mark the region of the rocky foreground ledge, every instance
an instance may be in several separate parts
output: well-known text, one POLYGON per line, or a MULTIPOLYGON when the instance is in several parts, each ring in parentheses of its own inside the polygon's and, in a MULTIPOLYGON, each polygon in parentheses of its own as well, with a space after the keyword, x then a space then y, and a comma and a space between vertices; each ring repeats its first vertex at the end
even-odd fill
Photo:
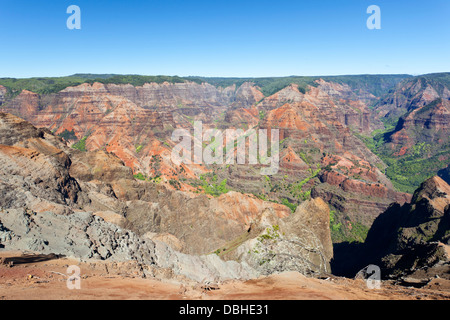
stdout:
POLYGON ((0 241, 3 251, 9 250, 27 252, 37 252, 41 254, 52 254, 77 259, 82 262, 91 261, 126 262, 132 261, 142 266, 143 276, 150 276, 150 268, 171 269, 174 273, 199 282, 210 281, 221 281, 231 279, 249 279, 257 276, 258 272, 244 262, 240 263, 233 261, 223 261, 215 254, 199 256, 188 255, 175 251, 164 243, 146 238, 141 238, 132 232, 105 221, 101 218, 85 212, 77 212, 67 216, 59 215, 49 212, 37 213, 24 209, 1 210, 0 219, 0 241))
POLYGON ((169 269, 174 274, 199 282, 213 282, 229 280, 245 280, 287 271, 297 271, 305 275, 326 276, 331 272, 329 263, 332 250, 327 219, 320 219, 326 204, 318 198, 307 202, 298 208, 295 214, 283 219, 268 211, 264 213, 259 221, 254 223, 247 233, 214 252, 203 255, 189 255, 175 250, 165 242, 155 239, 153 234, 149 233, 139 236, 133 232, 105 220, 101 217, 87 212, 77 212, 67 215, 56 214, 51 212, 36 212, 25 208, 0 210, 0 251, 9 251, 32 252, 42 254, 50 254, 77 259, 82 262, 93 261, 120 262, 135 262, 141 266, 144 277, 152 276, 154 268, 169 269), (328 238, 328 245, 325 245, 324 239, 328 238), (326 235, 320 235, 321 229, 326 235))
POLYGON ((214 283, 199 283, 180 276, 174 276, 169 269, 153 268, 142 269, 137 262, 120 263, 103 261, 82 262, 68 258, 57 258, 53 255, 23 255, 18 252, 0 252, 0 257, 5 263, 0 265, 0 300, 159 300, 327 300, 450 300, 450 283, 438 277, 421 289, 395 285, 388 281, 383 281, 380 288, 375 290, 368 289, 365 281, 332 276, 321 279, 307 277, 297 272, 286 272, 249 280, 231 280, 214 283), (71 290, 67 289, 67 268, 71 265, 77 265, 80 269, 80 290, 71 290), (154 274, 152 277, 142 277, 143 272, 154 274))

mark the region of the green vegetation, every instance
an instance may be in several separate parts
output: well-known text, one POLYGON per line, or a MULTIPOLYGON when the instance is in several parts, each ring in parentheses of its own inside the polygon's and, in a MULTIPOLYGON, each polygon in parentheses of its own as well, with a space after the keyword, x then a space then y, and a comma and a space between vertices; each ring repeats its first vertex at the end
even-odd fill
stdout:
POLYGON ((161 170, 161 165, 162 159, 160 155, 153 155, 150 160, 150 168, 156 177, 160 177, 162 174, 160 170, 161 170))
POLYGON ((148 181, 158 184, 161 183, 162 179, 161 176, 158 175, 154 177, 150 177, 149 176, 148 181))
POLYGON ((179 181, 174 179, 170 179, 169 182, 169 184, 175 188, 176 190, 180 190, 181 189, 181 185, 179 181))
POLYGON ((289 185, 290 189, 290 194, 301 202, 310 199, 311 194, 311 190, 309 190, 303 191, 303 187, 313 179, 316 178, 322 169, 320 167, 313 171, 311 167, 310 170, 311 175, 307 177, 301 181, 297 184, 291 185, 289 185))
POLYGON ((261 180, 262 191, 253 193, 255 196, 263 200, 281 204, 287 206, 294 214, 299 204, 310 199, 312 190, 311 184, 310 182, 318 176, 322 169, 319 163, 314 163, 316 158, 315 153, 320 152, 317 150, 311 149, 313 150, 305 150, 299 153, 305 163, 309 165, 309 175, 302 180, 292 181, 292 176, 288 175, 284 175, 281 181, 279 176, 269 177, 271 176, 264 176, 261 180))
POLYGON ((140 173, 138 173, 134 175, 134 178, 140 180, 145 181, 147 178, 144 174, 140 173))
POLYGON ((286 206, 291 209, 292 213, 296 213, 295 212, 298 206, 297 204, 290 203, 288 199, 282 199, 281 204, 285 205, 286 206))
MULTIPOLYGON (((135 179, 143 181, 147 181, 159 184, 162 180, 160 176, 150 177, 140 172, 134 175, 134 177, 135 179)), ((181 187, 181 184, 180 186, 178 182, 179 187, 181 187)))
POLYGON ((266 233, 259 236, 257 240, 260 242, 265 242, 263 241, 269 240, 276 241, 279 237, 280 239, 280 233, 279 235, 280 227, 277 225, 275 225, 270 228, 268 228, 266 229, 266 233))
POLYGON ((0 78, 0 85, 5 86, 8 90, 9 97, 14 97, 21 93, 23 89, 24 90, 32 91, 32 92, 40 94, 49 94, 56 93, 70 86, 74 86, 79 85, 87 80, 82 78, 76 77, 54 77, 52 78, 30 78, 24 79, 4 78, 0 78))
POLYGON ((104 75, 82 74, 76 74, 76 75, 64 77, 40 77, 20 79, 10 78, 0 78, 0 85, 5 86, 8 90, 9 97, 17 96, 23 90, 28 90, 40 94, 49 94, 56 93, 70 86, 76 86, 85 83, 92 83, 97 82, 105 84, 130 84, 134 86, 141 86, 147 83, 161 83, 165 82, 174 83, 181 83, 186 81, 185 79, 175 76, 152 76, 130 75, 104 75))
POLYGON ((139 145, 137 146, 136 147, 136 153, 140 153, 142 151, 143 147, 143 145, 139 145))
POLYGON ((66 130, 58 135, 59 136, 63 138, 64 140, 68 141, 72 141, 77 139, 76 135, 75 134, 74 130, 68 131, 66 128, 66 130))
POLYGON ((419 187, 422 182, 435 175, 441 168, 445 167, 448 163, 440 160, 440 157, 450 153, 450 148, 448 147, 437 154, 429 158, 418 158, 418 156, 413 154, 402 158, 388 157, 381 157, 388 166, 386 170, 386 175, 390 178, 396 189, 404 192, 413 193, 419 187))
POLYGON ((210 179, 208 179, 208 174, 200 176, 201 186, 206 194, 216 197, 229 192, 230 191, 227 187, 227 179, 222 180, 220 183, 217 183, 218 176, 214 173, 210 179))
POLYGON ((316 77, 304 76, 274 77, 262 78, 218 78, 196 77, 184 78, 196 82, 206 82, 218 87, 225 87, 233 85, 239 86, 246 82, 251 82, 260 87, 265 96, 269 96, 283 89, 292 84, 297 84, 300 92, 305 93, 309 85, 314 86, 318 85, 314 82, 319 79, 348 85, 355 91, 360 89, 368 91, 376 96, 380 96, 386 93, 391 88, 401 81, 413 77, 409 75, 345 75, 341 76, 314 76, 316 77))
POLYGON ((285 88, 293 83, 299 85, 299 91, 305 93, 308 85, 314 85, 314 81, 320 77, 280 77, 258 78, 218 78, 196 77, 188 77, 186 79, 200 83, 201 82, 206 82, 213 85, 217 87, 226 87, 234 85, 238 87, 247 82, 251 82, 260 87, 262 92, 265 96, 269 96, 285 88))
MULTIPOLYGON (((435 87, 440 91, 445 86, 450 89, 450 73, 446 72, 448 73, 434 73, 421 76, 419 78, 424 79, 432 83, 434 87, 435 87)), ((422 81, 423 84, 427 83, 424 81, 422 81)))
POLYGON ((358 222, 347 220, 349 219, 343 219, 344 223, 342 222, 338 222, 338 218, 336 213, 333 209, 330 213, 330 229, 332 241, 333 243, 350 242, 357 242, 361 243, 365 241, 370 227, 368 227, 358 222))
POLYGON ((260 112, 259 110, 259 118, 260 120, 264 120, 264 119, 266 115, 265 111, 261 110, 260 112))
POLYGON ((390 179, 397 190, 402 192, 413 193, 419 187, 422 182, 435 175, 441 169, 447 166, 448 162, 444 159, 450 154, 450 144, 443 145, 439 150, 433 146, 424 142, 419 142, 411 148, 403 155, 396 154, 386 146, 388 140, 394 129, 391 125, 387 125, 386 129, 382 131, 378 130, 373 132, 372 137, 368 137, 357 133, 354 133, 365 145, 381 159, 387 167, 385 171, 386 176, 390 179))
POLYGON ((261 253, 262 255, 259 259, 259 265, 261 266, 272 261, 272 259, 274 256, 274 252, 269 249, 269 255, 264 255, 265 250, 264 246, 267 241, 270 245, 278 242, 281 236, 280 233, 280 229, 278 225, 274 225, 266 229, 266 233, 263 234, 258 237, 257 240, 259 243, 249 252, 258 255, 261 253))
POLYGON ((90 83, 99 82, 105 84, 130 84, 134 86, 142 86, 147 83, 156 83, 160 84, 164 82, 173 83, 183 83, 187 81, 181 77, 175 76, 161 76, 163 75, 154 76, 130 75, 114 75, 109 77, 103 78, 99 78, 89 79, 84 82, 90 83))
POLYGON ((340 221, 339 223, 337 222, 335 214, 336 214, 336 211, 332 210, 330 212, 330 224, 331 232, 339 232, 342 226, 342 224, 340 221))
POLYGON ((369 227, 357 222, 352 222, 351 225, 350 235, 352 239, 357 242, 364 242, 367 236, 369 229, 369 227))
POLYGON ((86 146, 86 141, 88 137, 89 136, 85 136, 78 142, 72 145, 72 148, 85 152, 87 151, 86 146))

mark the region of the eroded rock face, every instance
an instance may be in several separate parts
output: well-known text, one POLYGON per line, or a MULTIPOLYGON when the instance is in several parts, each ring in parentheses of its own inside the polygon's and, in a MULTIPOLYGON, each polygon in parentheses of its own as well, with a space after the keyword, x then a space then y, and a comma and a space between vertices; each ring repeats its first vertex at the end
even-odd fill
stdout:
POLYGON ((84 197, 79 197, 81 190, 77 181, 70 176, 69 171, 71 160, 59 147, 64 147, 64 143, 53 136, 45 130, 37 129, 30 124, 12 115, 0 113, 0 174, 1 178, 0 188, 2 195, 0 202, 2 207, 13 208, 22 207, 32 203, 41 210, 48 210, 52 209, 62 213, 70 211, 67 207, 85 201, 84 197))
POLYGON ((153 157, 161 156, 163 161, 160 171, 170 179, 177 168, 170 161, 170 137, 175 127, 190 127, 192 117, 207 123, 212 123, 233 103, 254 103, 263 95, 257 89, 246 83, 238 91, 234 86, 222 89, 207 84, 199 84, 188 82, 173 84, 168 83, 158 84, 154 83, 136 87, 129 85, 105 85, 98 83, 81 85, 67 88, 55 94, 40 97, 25 90, 17 97, 2 106, 3 111, 15 114, 39 127, 44 127, 64 136, 72 144, 84 138, 85 149, 93 151, 103 149, 116 155, 135 172, 141 172, 148 175, 156 173, 150 167, 153 157))
MULTIPOLYGON (((123 228, 129 221, 123 216, 139 209, 139 203, 145 208, 154 204, 139 199, 159 192, 150 184, 146 184, 147 191, 139 192, 141 185, 133 178, 131 170, 115 156, 102 151, 85 153, 70 149, 62 140, 54 136, 48 131, 36 128, 27 122, 12 115, 0 113, 0 189, 3 193, 0 205, 0 242, 3 249, 59 254, 86 260, 93 259, 116 261, 128 261, 133 260, 144 265, 159 268, 169 268, 176 274, 180 274, 197 281, 224 279, 246 279, 257 276, 256 272, 245 264, 221 261, 217 256, 192 256, 175 251, 162 242, 156 243, 147 238, 143 239, 131 231, 123 228), (134 187, 135 193, 121 194, 120 190, 129 186, 134 187), (126 197, 135 200, 126 203, 126 197), (87 209, 93 212, 85 212, 81 209, 87 209)), ((198 221, 194 215, 196 208, 195 202, 191 210, 192 223, 197 225, 198 221)), ((173 191, 163 188, 166 192, 166 196, 174 198, 173 191)), ((163 221, 170 225, 172 216, 163 221)), ((229 216, 226 209, 220 213, 229 216)), ((208 239, 201 238, 202 242, 207 244, 208 239)), ((178 208, 185 209, 181 201, 178 208)), ((176 201, 171 205, 178 205, 176 201)))
POLYGON ((103 181, 101 182, 110 183, 123 179, 134 180, 132 169, 126 166, 123 161, 122 161, 113 154, 101 150, 86 153, 71 151, 70 152, 71 159, 74 165, 70 166, 70 174, 77 179, 83 181, 88 182, 94 180, 103 181))
POLYGON ((233 123, 240 128, 244 122, 251 124, 259 122, 261 128, 275 128, 279 130, 281 143, 280 154, 280 167, 278 175, 270 177, 269 183, 255 177, 250 167, 230 168, 220 177, 227 178, 233 188, 246 190, 254 194, 263 194, 266 198, 298 204, 302 196, 296 186, 302 186, 301 194, 311 190, 312 195, 326 199, 343 198, 341 202, 330 201, 341 217, 349 217, 353 221, 369 227, 373 220, 394 201, 404 202, 410 200, 411 195, 395 192, 392 184, 383 172, 385 164, 365 146, 363 142, 355 136, 354 132, 366 135, 373 130, 382 128, 382 123, 375 119, 375 115, 359 97, 347 86, 319 80, 316 87, 309 87, 306 93, 300 92, 297 85, 291 85, 264 99, 257 104, 247 108, 238 108, 227 111, 226 121, 233 123), (370 207, 368 214, 361 207, 370 207), (311 174, 319 169, 317 175, 311 174))
POLYGON ((1 207, 20 207, 25 206, 30 202, 44 200, 49 203, 53 203, 61 205, 72 204, 78 202, 78 194, 81 190, 77 182, 68 174, 68 168, 64 167, 55 159, 37 152, 22 148, 5 146, 0 146, 0 158, 1 178, 4 182, 0 185, 2 196, 1 207), (33 159, 32 163, 29 159, 33 159))
POLYGON ((297 271, 306 275, 326 274, 331 272, 330 262, 333 257, 333 248, 330 231, 329 207, 322 199, 318 198, 304 202, 291 216, 282 218, 278 217, 270 210, 266 210, 258 221, 254 223, 246 235, 242 235, 224 247, 219 249, 215 252, 228 260, 244 261, 263 274, 267 275, 274 272, 297 271))
POLYGON ((381 173, 379 169, 373 166, 368 162, 353 155, 347 155, 347 157, 333 156, 327 156, 322 159, 323 166, 327 168, 320 173, 319 178, 322 182, 326 183, 332 186, 337 186, 342 190, 370 197, 374 197, 387 199, 393 202, 398 202, 402 204, 411 200, 411 195, 405 193, 395 192, 392 184, 385 175, 381 173))
POLYGON ((397 276, 408 274, 423 267, 433 267, 436 263, 448 261, 443 248, 438 243, 450 244, 450 186, 443 180, 436 176, 424 182, 414 195, 411 203, 401 206, 397 204, 393 205, 384 213, 377 218, 369 232, 365 245, 367 253, 374 260, 379 259, 381 266, 386 270, 386 274, 397 276))
POLYGON ((185 244, 183 252, 191 254, 208 254, 224 243, 232 240, 248 230, 253 222, 258 220, 265 210, 272 210, 277 217, 287 217, 290 213, 290 209, 282 205, 266 202, 251 196, 234 192, 230 192, 217 198, 209 198, 203 195, 191 197, 181 192, 173 192, 159 187, 157 190, 147 190, 146 194, 142 196, 141 200, 127 201, 126 217, 129 222, 128 227, 139 234, 144 234, 148 232, 161 233, 168 233, 176 237, 185 244))
MULTIPOLYGON (((117 221, 135 235, 130 239, 138 246, 130 252, 114 251, 117 231, 106 231, 105 242, 91 250, 80 243, 84 251, 78 255, 108 259, 114 256, 128 259, 139 251, 141 240, 150 233, 165 234, 154 241, 155 254, 148 247, 153 263, 198 277, 203 273, 213 276, 210 265, 231 277, 278 271, 295 270, 310 274, 330 271, 329 264, 333 254, 329 229, 329 207, 316 195, 304 202, 293 215, 288 207, 233 191, 216 198, 178 190, 157 183, 136 181, 132 174, 141 171, 151 176, 161 175, 167 179, 179 179, 179 169, 170 162, 170 151, 173 145, 169 138, 174 128, 190 128, 194 119, 204 121, 205 128, 222 126, 236 128, 244 124, 264 128, 279 128, 285 144, 282 149, 280 175, 267 182, 274 191, 277 182, 298 183, 323 166, 330 166, 331 172, 322 183, 338 187, 343 194, 356 193, 385 198, 391 189, 388 179, 374 166, 380 161, 351 131, 366 133, 375 128, 377 124, 370 124, 371 110, 344 86, 320 81, 304 94, 294 84, 265 99, 257 87, 247 83, 238 88, 219 89, 207 84, 150 84, 139 87, 95 84, 68 88, 57 94, 40 97, 25 91, 14 101, 33 122, 68 137, 70 143, 81 139, 89 152, 79 152, 71 149, 46 129, 38 129, 23 121, 5 114, 0 131, 0 143, 4 145, 5 176, 18 176, 14 188, 23 199, 12 199, 9 203, 38 207, 33 201, 39 201, 39 215, 54 210, 74 218, 82 212, 91 211, 97 218, 88 221, 100 230, 107 227, 95 224, 101 220, 117 221), (237 261, 226 264, 215 254, 202 257, 190 256, 210 253, 246 233, 253 235, 241 245, 237 261), (21 171, 32 177, 58 177, 57 182, 43 180, 44 184, 35 179, 29 190, 22 191, 20 176, 21 171), (327 161, 328 155, 338 157, 337 162, 327 161), (183 253, 173 251, 167 244, 178 247, 183 253), (51 191, 44 194, 40 188, 45 185, 51 191), (254 256, 255 250, 263 254, 254 256), (42 205, 51 204, 53 208, 42 205)), ((255 176, 253 169, 244 165, 242 169, 223 167, 218 179, 227 179, 241 190, 259 194, 263 177, 255 176)), ((197 177, 205 168, 185 167, 185 176, 197 177)), ((102 239, 103 235, 89 230, 88 239, 102 239)), ((49 219, 69 224, 73 222, 50 214, 49 219)), ((309 189, 319 182, 314 175, 306 184, 309 189)), ((46 251, 46 240, 46 234, 38 244, 46 251)), ((18 226, 10 224, 2 228, 21 230, 18 226)))
POLYGON ((445 235, 446 230, 448 230, 447 222, 448 208, 450 204, 450 188, 448 184, 439 177, 433 177, 423 183, 421 187, 416 191, 410 204, 406 204, 402 206, 397 204, 393 206, 376 220, 369 233, 367 240, 368 244, 375 244, 382 241, 387 243, 381 246, 383 250, 394 251, 399 251, 409 246, 423 242, 434 241, 440 241, 447 242, 449 234, 445 235))
POLYGON ((244 263, 230 262, 225 262, 216 256, 191 256, 177 252, 161 242, 154 242, 148 238, 142 239, 132 232, 105 221, 101 218, 85 212, 78 212, 67 216, 57 215, 50 212, 36 213, 22 209, 12 209, 0 211, 0 242, 5 250, 16 250, 38 252, 44 254, 53 254, 76 258, 86 261, 103 260, 114 262, 135 261, 142 265, 144 271, 150 267, 170 269, 176 275, 182 275, 188 278, 199 282, 206 281, 220 281, 232 279, 248 279, 259 276, 257 272, 244 263))
POLYGON ((297 208, 294 214, 283 220, 284 226, 287 233, 296 235, 297 236, 301 236, 303 232, 301 226, 303 225, 313 233, 314 233, 320 242, 322 248, 325 261, 329 262, 333 257, 333 246, 330 233, 330 217, 328 205, 320 198, 314 198, 307 202, 305 202, 297 208))
POLYGON ((448 142, 448 137, 449 129, 448 124, 450 120, 450 91, 443 83, 424 77, 420 77, 399 83, 396 88, 375 106, 376 111, 390 121, 398 121, 395 129, 387 138, 387 147, 395 152, 395 155, 400 156, 407 154, 414 154, 414 148, 417 144, 424 143, 430 145, 429 155, 441 151, 440 146, 445 147, 448 142))
POLYGON ((16 250, 40 252, 46 254, 53 253, 83 259, 109 259, 113 261, 138 260, 150 264, 154 264, 153 258, 154 254, 153 245, 149 240, 148 244, 138 239, 135 235, 112 224, 104 222, 104 220, 91 214, 82 212, 76 213, 66 216, 58 215, 50 212, 36 213, 22 209, 2 210, 0 217, 2 223, 12 234, 11 239, 3 243, 6 248, 12 247, 16 250))

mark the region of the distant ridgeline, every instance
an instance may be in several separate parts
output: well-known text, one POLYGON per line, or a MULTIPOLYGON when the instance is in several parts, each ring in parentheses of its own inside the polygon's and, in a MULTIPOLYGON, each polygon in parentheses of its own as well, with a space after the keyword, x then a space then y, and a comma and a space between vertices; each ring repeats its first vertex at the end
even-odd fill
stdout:
POLYGON ((409 75, 361 75, 327 76, 300 76, 278 77, 250 78, 197 77, 161 76, 126 75, 104 74, 75 74, 75 75, 64 77, 43 77, 18 79, 12 78, 0 78, 0 84, 7 88, 10 96, 18 95, 23 90, 28 90, 40 94, 49 94, 58 92, 68 87, 79 85, 83 83, 92 83, 97 82, 105 84, 130 84, 134 86, 141 86, 147 83, 161 83, 165 82, 174 83, 180 83, 188 81, 199 83, 208 83, 217 87, 227 87, 233 85, 239 86, 246 82, 252 82, 259 87, 266 97, 277 92, 293 83, 298 85, 300 91, 306 92, 308 85, 316 86, 315 81, 319 79, 332 82, 349 85, 353 90, 364 90, 376 96, 380 96, 384 94, 402 80, 413 77, 409 75))

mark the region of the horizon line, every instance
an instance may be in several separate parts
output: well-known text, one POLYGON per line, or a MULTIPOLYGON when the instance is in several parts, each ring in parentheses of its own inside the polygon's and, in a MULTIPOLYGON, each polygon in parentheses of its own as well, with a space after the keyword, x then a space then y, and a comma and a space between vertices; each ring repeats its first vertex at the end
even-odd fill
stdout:
MULTIPOLYGON (((312 78, 329 77, 352 76, 410 76, 412 77, 450 73, 450 71, 441 71, 443 72, 419 73, 366 73, 344 74, 312 75, 299 75, 255 76, 213 76, 191 75, 184 76, 164 74, 148 74, 126 73, 85 73, 81 72, 68 75, 52 76, 32 76, 24 77, 4 76, 0 76, 0 79, 18 79, 16 80, 35 79, 41 78, 43 79, 62 78, 90 76, 105 76, 109 77, 120 76, 131 76, 154 77, 171 77, 176 78, 176 77, 185 79, 192 78, 215 79, 255 79, 278 78, 312 78)), ((88 80, 96 80, 95 78, 91 79, 85 79, 88 80)))
MULTIPOLYGON (((0 79, 32 79, 41 78, 45 79, 58 78, 64 78, 80 76, 106 76, 110 77, 119 76, 128 76, 157 77, 162 76, 160 77, 196 78, 215 79, 213 78, 232 79, 253 79, 276 78, 293 78, 297 77, 300 78, 304 77, 305 78, 309 77, 313 78, 322 77, 356 76, 411 76, 411 77, 428 75, 437 74, 441 74, 450 73, 450 71, 442 71, 444 72, 420 73, 416 74, 416 73, 368 73, 342 74, 302 75, 294 75, 258 76, 212 76, 192 75, 182 76, 178 75, 160 74, 152 74, 120 73, 76 73, 68 75, 54 76, 30 76, 26 77, 4 76, 0 76, 0 79)), ((88 80, 95 80, 93 79, 85 79, 88 80)))

